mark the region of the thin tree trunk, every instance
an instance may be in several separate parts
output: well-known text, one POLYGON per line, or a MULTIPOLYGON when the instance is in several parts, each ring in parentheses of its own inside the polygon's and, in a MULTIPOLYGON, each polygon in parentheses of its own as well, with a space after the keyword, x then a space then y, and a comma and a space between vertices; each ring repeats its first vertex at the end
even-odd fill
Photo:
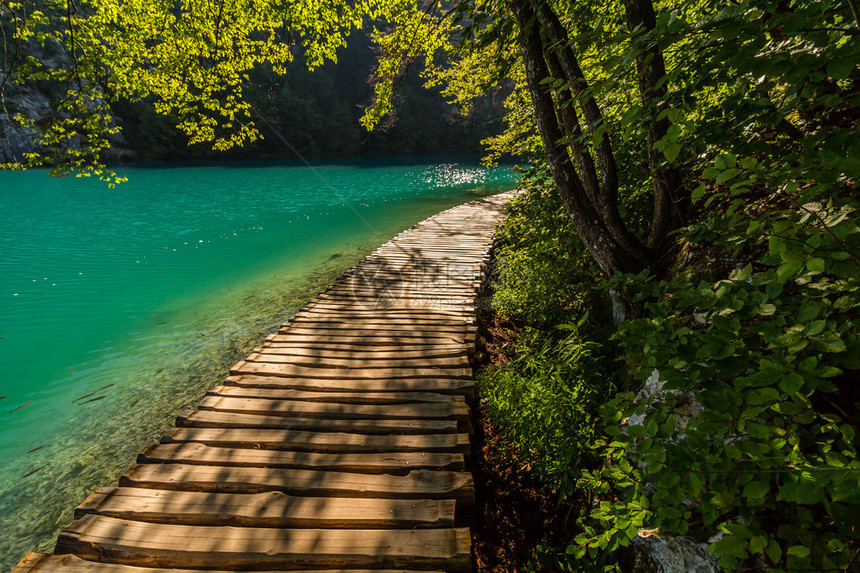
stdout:
POLYGON ((617 242, 590 201, 578 176, 571 163, 559 124, 553 99, 548 86, 542 85, 541 81, 550 76, 544 57, 543 45, 534 12, 526 0, 512 0, 512 4, 523 38, 523 57, 529 90, 533 101, 538 128, 551 172, 560 196, 578 234, 597 263, 609 276, 617 272, 637 272, 644 267, 643 261, 630 254, 617 242))
MULTIPOLYGON (((582 131, 576 111, 572 94, 569 88, 563 88, 558 95, 558 101, 556 106, 566 140, 576 161, 579 175, 586 193, 592 204, 597 205, 600 192, 600 184, 593 159, 589 151, 582 142, 582 131)), ((564 76, 556 54, 551 52, 544 55, 550 73, 555 78, 563 80, 564 76)))
MULTIPOLYGON (((666 87, 658 83, 666 74, 664 58, 660 49, 655 43, 637 55, 637 71, 640 95, 646 109, 650 109, 651 117, 646 127, 649 166, 654 194, 654 210, 648 242, 649 246, 659 251, 670 231, 684 224, 684 212, 687 208, 686 201, 687 196, 680 171, 675 168, 661 169, 662 153, 654 149, 654 144, 667 135, 671 123, 667 118, 657 119, 659 103, 665 99, 666 87)), ((656 18, 651 0, 624 0, 628 28, 633 32, 640 26, 642 30, 651 31, 656 27, 656 18)))
MULTIPOLYGON (((618 182, 617 169, 611 144, 608 134, 604 134, 601 140, 595 147, 596 158, 601 174, 601 182, 599 190, 595 197, 594 205, 615 240, 638 259, 645 261, 652 259, 652 253, 627 226, 622 219, 618 208, 618 182)), ((596 100, 587 93, 588 83, 569 44, 567 32, 556 15, 546 3, 539 7, 538 18, 553 46, 546 54, 547 60, 557 58, 565 77, 578 97, 579 102, 589 129, 593 133, 605 122, 596 100)))

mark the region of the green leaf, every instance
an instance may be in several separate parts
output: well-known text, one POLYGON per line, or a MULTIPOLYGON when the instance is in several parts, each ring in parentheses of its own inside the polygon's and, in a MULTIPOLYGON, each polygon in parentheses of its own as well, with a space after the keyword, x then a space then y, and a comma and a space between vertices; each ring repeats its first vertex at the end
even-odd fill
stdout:
POLYGON ((817 344, 823 351, 831 353, 838 353, 842 352, 846 350, 846 346, 843 340, 836 338, 829 338, 825 339, 821 339, 817 341, 817 344))
POLYGON ((770 485, 769 481, 763 480, 758 481, 752 481, 745 486, 742 492, 742 496, 746 498, 763 498, 770 490, 770 485))
POLYGON ((747 392, 745 398, 747 403, 751 405, 759 405, 777 401, 780 395, 779 391, 773 388, 769 388, 756 388, 747 392))
POLYGON ((829 76, 837 80, 847 79, 855 67, 855 63, 852 59, 837 56, 837 57, 827 63, 826 69, 829 76))
POLYGON ((814 258, 807 261, 806 266, 809 271, 818 272, 823 272, 825 269, 825 262, 823 258, 814 258))
POLYGON ((733 178, 743 171, 739 170, 741 169, 736 169, 728 169, 720 173, 717 177, 715 183, 717 184, 721 184, 733 178))
POLYGON ((751 554, 755 554, 764 549, 768 545, 768 541, 767 537, 763 536, 753 536, 749 542, 749 550, 751 554))
POLYGON ((734 280, 739 281, 745 281, 751 277, 753 268, 752 269, 752 264, 747 264, 744 268, 737 270, 732 273, 734 280))
POLYGON ((662 151, 667 161, 671 163, 677 158, 681 150, 681 145, 677 143, 673 142, 669 142, 662 151))
POLYGON ((826 327, 827 321, 823 319, 814 320, 808 324, 804 330, 806 335, 810 336, 814 336, 820 334, 824 329, 826 327))
POLYGON ((800 558, 804 558, 808 557, 810 553, 810 549, 805 546, 796 545, 791 547, 787 550, 787 554, 796 557, 800 558))
POLYGON ((782 550, 778 542, 774 539, 770 539, 767 544, 766 553, 770 559, 772 563, 777 564, 781 560, 782 556, 782 550))
POLYGON ((777 278, 780 282, 784 283, 801 269, 803 265, 799 260, 791 260, 779 266, 777 270, 777 278))
POLYGON ((772 281, 767 284, 766 291, 767 295, 772 299, 776 299, 783 292, 783 286, 780 282, 772 281))
POLYGON ((804 383, 804 380, 802 376, 796 373, 791 373, 782 377, 779 382, 779 389, 789 395, 793 394, 802 388, 804 383))
POLYGON ((759 314, 762 316, 773 316, 776 311, 776 306, 770 303, 766 303, 759 306, 759 314))

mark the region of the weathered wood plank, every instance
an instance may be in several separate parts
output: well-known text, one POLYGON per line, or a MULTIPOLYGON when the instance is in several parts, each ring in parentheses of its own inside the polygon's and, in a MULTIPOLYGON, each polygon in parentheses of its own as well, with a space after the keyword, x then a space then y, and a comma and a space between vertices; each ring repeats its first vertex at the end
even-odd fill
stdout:
POLYGON ((137 463, 178 463, 182 464, 303 469, 313 469, 329 471, 344 471, 360 473, 400 473, 413 469, 442 469, 450 471, 463 471, 466 465, 463 454, 424 452, 361 453, 326 453, 217 447, 199 443, 151 445, 138 454, 137 463))
POLYGON ((230 375, 235 376, 246 374, 254 374, 292 378, 306 378, 340 380, 385 380, 435 378, 453 378, 472 379, 472 368, 436 368, 428 367, 376 368, 368 367, 361 369, 339 368, 317 368, 286 364, 280 364, 264 362, 252 362, 240 361, 230 371, 230 375))
POLYGON ((454 335, 448 336, 406 336, 402 333, 387 334, 368 332, 359 334, 341 333, 322 334, 318 331, 301 331, 297 329, 289 329, 278 333, 272 340, 289 343, 322 344, 334 340, 341 344, 349 343, 354 346, 388 346, 394 344, 400 344, 412 346, 434 346, 456 344, 474 344, 476 334, 472 333, 461 336, 454 335))
POLYGON ((340 334, 345 333, 349 335, 377 334, 385 336, 392 336, 423 339, 430 338, 457 338, 476 332, 477 327, 471 324, 422 326, 417 325, 390 323, 369 324, 363 321, 343 322, 309 322, 302 321, 285 323, 280 328, 280 332, 303 332, 315 335, 325 334, 335 338, 340 334))
POLYGON ((474 309, 466 308, 459 310, 429 310, 424 308, 407 306, 393 306, 385 308, 376 308, 357 305, 325 303, 321 301, 307 305, 300 313, 316 316, 335 317, 346 315, 354 315, 359 316, 364 315, 381 317, 410 318, 419 318, 436 316, 454 320, 461 320, 470 324, 474 322, 474 309))
POLYGON ((291 496, 279 491, 251 494, 195 492, 141 488, 109 487, 101 488, 87 498, 75 511, 76 518, 91 514, 147 522, 192 525, 226 525, 250 527, 313 528, 407 528, 454 527, 455 500, 406 500, 361 498, 307 497, 291 496))
MULTIPOLYGON (((200 573, 199 570, 154 568, 150 567, 141 567, 111 563, 88 561, 71 554, 51 555, 40 553, 30 553, 13 569, 13 573, 29 573, 34 572, 47 573, 200 573)), ((293 573, 442 573, 425 571, 419 572, 400 569, 395 570, 339 569, 335 570, 327 569, 328 570, 300 571, 293 571, 293 573)), ((207 568, 207 573, 232 573, 226 571, 207 568)), ((273 571, 259 571, 256 573, 277 573, 273 571)))
POLYGON ((150 488, 228 493, 256 493, 276 491, 305 496, 410 499, 452 499, 469 504, 474 501, 474 486, 471 475, 465 472, 424 470, 411 471, 405 475, 374 474, 296 469, 196 465, 172 463, 168 464, 137 464, 119 478, 120 487, 146 487, 150 488))
POLYGON ((334 326, 348 326, 353 327, 358 324, 374 327, 378 326, 384 329, 390 327, 406 327, 433 330, 438 328, 451 327, 458 331, 464 328, 472 327, 475 323, 462 318, 433 318, 398 316, 372 316, 357 312, 344 313, 337 315, 331 314, 309 313, 303 312, 291 318, 286 324, 295 325, 334 326))
POLYGON ((369 298, 393 298, 400 301, 410 302, 414 300, 420 300, 430 297, 444 297, 453 298, 457 297, 468 302, 473 303, 478 284, 471 285, 466 287, 449 287, 439 288, 431 286, 423 287, 411 287, 404 285, 375 287, 352 284, 346 283, 335 283, 332 287, 325 291, 328 294, 343 294, 358 298, 362 297, 369 298))
POLYGON ((443 565, 449 571, 468 572, 470 567, 470 539, 468 529, 370 530, 293 529, 194 526, 155 524, 88 515, 80 519, 60 534, 57 547, 57 553, 74 553, 83 558, 138 566, 235 569, 256 569, 275 568, 283 570, 374 567, 384 562, 388 567, 430 569, 443 565))
POLYGON ((404 435, 379 435, 344 432, 317 432, 288 429, 232 428, 202 428, 178 427, 168 430, 161 439, 162 443, 178 443, 195 442, 224 447, 239 447, 263 449, 304 451, 330 453, 349 452, 434 452, 469 453, 469 440, 467 434, 459 433, 404 435))
POLYGON ((474 380, 461 378, 388 379, 384 380, 337 380, 302 378, 286 378, 278 376, 256 375, 247 375, 231 376, 225 379, 225 385, 231 385, 247 387, 302 390, 306 391, 335 392, 385 393, 390 392, 436 392, 448 394, 471 394, 474 390, 474 380))
POLYGON ((386 359, 378 358, 373 359, 353 358, 346 358, 299 356, 278 352, 276 348, 262 348, 246 357, 245 361, 250 362, 284 364, 290 364, 310 368, 363 370, 409 368, 454 368, 458 369, 471 368, 468 356, 441 357, 393 358, 386 359))
POLYGON ((474 308, 475 296, 468 297, 444 295, 440 293, 418 297, 400 297, 373 295, 360 295, 348 292, 323 292, 316 296, 319 300, 329 302, 337 302, 342 304, 351 303, 366 308, 389 308, 393 307, 417 309, 421 308, 430 309, 442 309, 459 310, 469 308, 474 308))
POLYGON ((341 341, 342 337, 338 336, 334 339, 326 339, 316 340, 317 337, 309 337, 279 334, 271 334, 266 337, 264 344, 274 347, 312 349, 323 351, 347 351, 358 354, 365 353, 390 352, 398 351, 425 352, 431 354, 443 351, 448 352, 470 348, 467 342, 459 342, 441 341, 437 343, 429 343, 419 340, 403 339, 399 343, 382 341, 371 344, 357 344, 341 341))
POLYGON ((322 418, 344 420, 390 420, 443 419, 466 420, 469 416, 469 410, 465 402, 416 403, 391 405, 371 405, 325 402, 290 401, 278 399, 251 398, 220 396, 205 396, 198 405, 198 409, 217 412, 232 412, 265 416, 280 416, 292 418, 322 418))
POLYGON ((351 347, 340 349, 321 346, 300 346, 273 342, 265 342, 262 348, 254 351, 300 358, 321 359, 327 358, 331 359, 367 361, 388 361, 398 359, 414 360, 426 358, 430 359, 445 358, 468 358, 468 348, 462 344, 433 347, 407 347, 391 346, 383 348, 379 347, 351 347))
POLYGON ((407 404, 411 403, 436 402, 451 403, 449 402, 465 403, 461 396, 426 392, 379 392, 373 393, 319 392, 285 389, 243 387, 220 385, 209 389, 206 395, 251 398, 260 398, 316 402, 328 402, 354 404, 407 404))
POLYGON ((273 415, 244 414, 229 412, 188 409, 178 415, 175 426, 182 427, 261 428, 340 432, 347 431, 371 434, 409 433, 414 434, 445 433, 456 432, 458 426, 456 420, 419 419, 415 420, 411 419, 402 420, 392 419, 381 420, 377 419, 344 419, 288 417, 273 415))

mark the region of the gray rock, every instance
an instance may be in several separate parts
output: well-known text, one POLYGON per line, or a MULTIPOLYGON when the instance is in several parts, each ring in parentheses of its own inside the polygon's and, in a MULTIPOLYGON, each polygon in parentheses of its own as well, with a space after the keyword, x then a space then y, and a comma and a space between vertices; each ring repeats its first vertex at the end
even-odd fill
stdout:
MULTIPOLYGON (((39 136, 38 131, 20 126, 12 117, 17 113, 21 113, 32 119, 38 121, 57 112, 53 103, 63 96, 62 90, 57 85, 46 82, 37 82, 31 85, 21 86, 11 83, 6 84, 5 100, 0 108, 0 163, 17 162, 23 161, 25 154, 36 152, 40 149, 36 142, 39 136)), ((55 69, 71 66, 71 59, 59 42, 55 41, 44 46, 29 45, 24 49, 50 69, 55 69)), ((134 153, 126 149, 126 142, 121 133, 109 137, 112 146, 104 155, 104 159, 114 162, 134 159, 134 153)), ((73 138, 68 144, 70 148, 77 148, 82 141, 73 138)), ((4 76, 0 76, 1 83, 4 76)))
POLYGON ((634 561, 632 573, 721 573, 722 569, 718 558, 708 552, 706 544, 698 543, 688 538, 682 537, 662 537, 655 535, 645 535, 639 534, 632 542, 634 561))

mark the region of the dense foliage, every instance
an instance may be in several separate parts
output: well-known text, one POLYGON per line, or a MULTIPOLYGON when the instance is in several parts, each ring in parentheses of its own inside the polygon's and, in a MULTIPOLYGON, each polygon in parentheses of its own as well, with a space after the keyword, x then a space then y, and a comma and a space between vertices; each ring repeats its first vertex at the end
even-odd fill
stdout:
MULTIPOLYGON (((579 533, 568 548, 574 570, 601 563, 614 568, 611 552, 628 545, 642 527, 707 542, 727 569, 842 571, 859 568, 857 538, 860 510, 860 465, 857 454, 858 295, 860 231, 856 223, 858 80, 857 22, 848 3, 742 2, 728 7, 706 2, 657 7, 655 29, 628 32, 621 7, 590 3, 587 10, 566 13, 570 35, 607 122, 604 132, 621 163, 622 209, 633 227, 648 219, 647 123, 651 117, 670 121, 665 136, 653 142, 667 166, 682 167, 692 203, 664 258, 638 274, 605 275, 598 288, 622 294, 632 315, 613 336, 623 355, 620 385, 634 390, 617 395, 603 407, 606 436, 593 441, 592 465, 567 495, 592 500, 596 507, 583 509, 579 533), (656 43, 666 59, 665 94, 651 109, 638 101, 634 61, 656 43)), ((595 281, 574 278, 580 251, 523 241, 502 255, 502 279, 496 296, 501 311, 520 320, 543 322, 546 308, 593 290, 595 281)), ((525 433, 512 415, 495 417, 519 439, 533 466, 552 463, 554 452, 532 446, 547 440, 563 444, 552 423, 542 436, 536 423, 525 433)), ((532 398, 554 377, 552 365, 531 369, 532 380, 512 379, 508 388, 522 400, 523 418, 542 410, 543 398, 532 398)), ((529 133, 529 100, 511 99, 511 133, 495 140, 500 147, 524 149, 523 134, 529 133)), ((553 234, 553 225, 540 218, 529 228, 514 216, 509 233, 553 234)), ((499 388, 511 366, 501 365, 487 398, 506 407, 513 400, 499 388)), ((524 344, 513 363, 532 363, 553 351, 524 344)), ((566 437, 580 436, 583 421, 570 425, 566 437)), ((548 80, 562 102, 564 81, 548 80)), ((587 373, 577 372, 570 380, 587 380, 587 373)), ((560 483, 544 473, 548 488, 560 483)))

